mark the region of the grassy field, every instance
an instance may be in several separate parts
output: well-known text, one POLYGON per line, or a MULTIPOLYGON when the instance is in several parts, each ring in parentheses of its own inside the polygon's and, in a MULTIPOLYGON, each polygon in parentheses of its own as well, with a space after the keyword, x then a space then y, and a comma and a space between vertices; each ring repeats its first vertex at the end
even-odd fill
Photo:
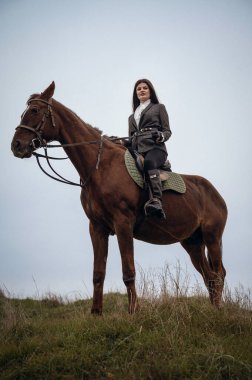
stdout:
POLYGON ((91 300, 67 301, 53 295, 38 299, 18 299, 12 298, 1 292, 0 297, 0 379, 85 379, 89 380, 116 379, 134 380, 145 379, 153 380, 170 379, 235 379, 239 380, 252 379, 252 317, 250 296, 238 293, 233 297, 226 293, 222 310, 217 310, 211 306, 208 299, 200 294, 192 296, 172 295, 164 292, 156 296, 140 298, 141 311, 133 316, 127 314, 127 296, 119 293, 107 293, 104 298, 104 317, 94 317, 90 315, 91 300))

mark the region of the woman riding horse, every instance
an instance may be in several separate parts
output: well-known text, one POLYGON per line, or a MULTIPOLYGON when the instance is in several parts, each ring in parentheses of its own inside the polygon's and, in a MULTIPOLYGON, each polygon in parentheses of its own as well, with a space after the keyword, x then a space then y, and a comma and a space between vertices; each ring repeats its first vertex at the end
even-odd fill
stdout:
POLYGON ((85 212, 89 220, 89 229, 93 247, 94 256, 93 279, 94 291, 93 296, 92 313, 101 314, 103 305, 103 288, 106 270, 109 235, 116 234, 121 255, 123 279, 127 289, 130 313, 134 313, 138 305, 135 285, 134 238, 153 244, 165 245, 179 242, 188 253, 194 266, 201 275, 209 292, 210 300, 216 307, 220 306, 224 280, 226 272, 222 262, 222 237, 227 217, 227 208, 224 200, 212 184, 206 179, 200 176, 192 175, 181 175, 186 185, 186 193, 178 194, 172 191, 165 191, 163 195, 163 206, 167 216, 166 220, 154 220, 154 218, 143 218, 142 207, 147 194, 137 186, 128 173, 125 163, 125 154, 126 148, 121 145, 115 144, 102 136, 101 132, 81 120, 75 113, 53 98, 55 86, 54 82, 41 94, 34 94, 29 98, 27 110, 22 114, 21 121, 12 140, 12 150, 14 155, 20 158, 30 157, 39 146, 47 146, 53 140, 58 141, 65 151, 79 174, 82 182, 81 201, 85 212))
POLYGON ((168 115, 165 106, 159 103, 155 90, 151 82, 146 79, 139 79, 135 84, 133 92, 133 99, 132 103, 133 109, 133 113, 129 118, 129 137, 131 138, 132 148, 144 157, 144 167, 145 179, 149 188, 150 199, 145 205, 145 212, 147 216, 151 215, 155 215, 165 220, 165 214, 162 205, 162 188, 159 171, 158 169, 165 163, 167 156, 167 152, 165 143, 170 137, 172 133, 170 129, 168 115))

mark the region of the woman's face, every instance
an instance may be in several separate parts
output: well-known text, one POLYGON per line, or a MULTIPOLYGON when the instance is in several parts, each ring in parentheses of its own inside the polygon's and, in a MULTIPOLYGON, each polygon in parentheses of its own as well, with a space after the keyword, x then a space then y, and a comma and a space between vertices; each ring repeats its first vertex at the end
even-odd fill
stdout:
POLYGON ((150 100, 150 90, 147 84, 143 82, 142 82, 138 84, 136 88, 136 93, 138 98, 141 103, 147 101, 149 98, 150 100))

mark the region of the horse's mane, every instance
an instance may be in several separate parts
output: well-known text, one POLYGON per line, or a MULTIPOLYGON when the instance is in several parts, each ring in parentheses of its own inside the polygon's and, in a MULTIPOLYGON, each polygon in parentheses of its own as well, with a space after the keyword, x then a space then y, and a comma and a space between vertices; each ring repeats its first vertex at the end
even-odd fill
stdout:
POLYGON ((100 134, 101 134, 104 132, 97 127, 95 127, 90 124, 86 122, 84 122, 84 120, 75 112, 69 108, 65 106, 60 103, 61 105, 73 115, 84 125, 95 130, 100 134))
POLYGON ((71 112, 79 121, 87 126, 92 128, 96 130, 99 134, 101 134, 104 132, 101 130, 97 127, 95 127, 88 123, 83 121, 83 119, 73 111, 67 107, 65 106, 64 106, 67 110, 71 112))

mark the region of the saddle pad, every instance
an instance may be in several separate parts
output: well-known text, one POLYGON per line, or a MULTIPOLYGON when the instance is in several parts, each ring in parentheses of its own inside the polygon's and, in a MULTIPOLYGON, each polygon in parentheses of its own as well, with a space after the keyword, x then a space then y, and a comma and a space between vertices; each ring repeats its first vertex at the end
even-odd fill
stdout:
MULTIPOLYGON (((168 172, 169 177, 168 178, 168 179, 163 182, 162 183, 162 189, 163 191, 168 190, 173 190, 180 193, 185 193, 186 189, 185 183, 184 182, 182 178, 179 174, 172 172, 168 172)), ((136 166, 134 158, 132 156, 128 150, 126 150, 125 155, 125 164, 129 174, 139 187, 144 188, 144 181, 142 176, 140 172, 136 166)))

